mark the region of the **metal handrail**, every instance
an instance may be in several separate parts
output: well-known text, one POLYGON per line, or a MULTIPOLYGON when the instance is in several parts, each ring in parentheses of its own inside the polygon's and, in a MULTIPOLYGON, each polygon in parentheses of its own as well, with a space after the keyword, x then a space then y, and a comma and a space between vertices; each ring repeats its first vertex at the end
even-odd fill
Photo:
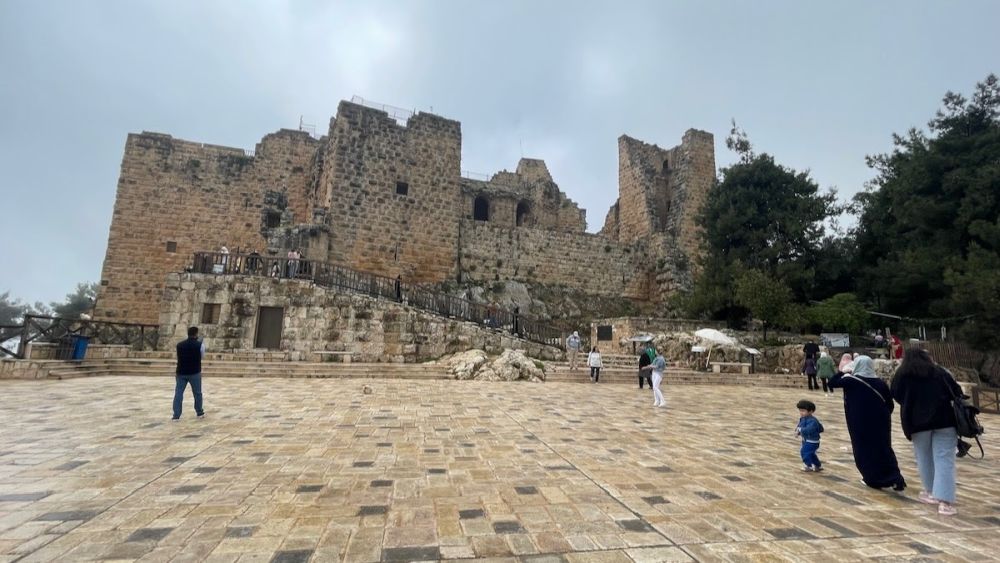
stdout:
POLYGON ((0 354, 8 355, 19 359, 25 359, 27 345, 32 342, 55 342, 67 336, 75 335, 88 337, 100 344, 119 344, 132 346, 136 350, 156 350, 158 345, 159 325, 133 323, 124 323, 86 319, 74 319, 52 316, 27 314, 20 325, 0 327, 5 334, 4 339, 18 339, 17 351, 12 351, 0 346, 0 354))
POLYGON ((393 278, 354 270, 346 267, 319 261, 248 254, 239 254, 212 252, 195 252, 192 270, 196 273, 222 275, 245 275, 283 279, 300 279, 310 281, 320 286, 341 288, 375 297, 402 302, 443 316, 461 319, 487 327, 508 331, 511 335, 544 345, 561 346, 562 334, 559 330, 534 318, 509 310, 452 296, 393 278))

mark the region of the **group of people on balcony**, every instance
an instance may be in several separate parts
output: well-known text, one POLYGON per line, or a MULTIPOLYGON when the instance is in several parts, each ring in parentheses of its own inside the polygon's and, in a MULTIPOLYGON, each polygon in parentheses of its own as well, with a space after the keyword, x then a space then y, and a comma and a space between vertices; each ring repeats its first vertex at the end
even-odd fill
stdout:
POLYGON ((215 256, 207 255, 202 256, 203 263, 196 266, 195 270, 207 273, 221 274, 228 273, 242 273, 252 275, 265 275, 276 278, 295 278, 308 273, 308 262, 303 261, 299 248, 293 248, 288 251, 285 260, 272 257, 264 257, 254 248, 245 256, 230 256, 230 251, 226 245, 221 245, 215 256))

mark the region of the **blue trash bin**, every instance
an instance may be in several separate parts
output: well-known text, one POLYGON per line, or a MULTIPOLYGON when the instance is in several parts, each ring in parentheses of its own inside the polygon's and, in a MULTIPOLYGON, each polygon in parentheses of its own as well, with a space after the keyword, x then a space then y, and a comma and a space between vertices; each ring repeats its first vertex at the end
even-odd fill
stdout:
POLYGON ((77 361, 82 360, 85 358, 90 338, 89 336, 75 335, 75 342, 73 348, 73 354, 72 359, 77 361))

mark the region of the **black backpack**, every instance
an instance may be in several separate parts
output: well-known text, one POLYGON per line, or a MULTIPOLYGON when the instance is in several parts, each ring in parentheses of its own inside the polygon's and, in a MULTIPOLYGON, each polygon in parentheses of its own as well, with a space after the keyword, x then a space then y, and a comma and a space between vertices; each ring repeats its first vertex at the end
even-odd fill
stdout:
MULTIPOLYGON (((974 438, 981 452, 980 460, 985 455, 980 441, 978 437, 984 433, 984 429, 975 416, 981 411, 978 408, 968 403, 967 399, 963 396, 957 395, 951 385, 946 381, 945 383, 951 396, 951 403, 954 413, 955 423, 955 427, 959 437, 974 438)), ((959 453, 959 457, 966 455, 971 448, 971 444, 966 443, 959 439, 958 443, 959 453)))

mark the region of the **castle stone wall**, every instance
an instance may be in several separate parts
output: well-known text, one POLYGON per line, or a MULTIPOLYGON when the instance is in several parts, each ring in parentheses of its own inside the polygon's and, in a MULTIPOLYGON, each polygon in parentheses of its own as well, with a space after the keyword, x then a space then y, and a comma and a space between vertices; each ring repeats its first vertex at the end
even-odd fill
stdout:
POLYGON ((239 149, 191 142, 156 133, 129 134, 126 143, 95 313, 96 319, 156 323, 166 275, 189 267, 193 253, 227 246, 232 252, 253 250, 283 256, 292 246, 300 249, 304 257, 390 277, 401 275, 407 283, 438 282, 456 279, 533 281, 570 287, 597 295, 617 294, 661 303, 670 293, 690 286, 703 242, 696 219, 715 177, 713 139, 709 133, 689 129, 678 146, 667 150, 624 136, 619 139, 619 199, 608 213, 600 235, 586 234, 586 212, 558 188, 542 159, 521 159, 515 172, 500 171, 487 181, 461 179, 461 123, 421 112, 401 124, 383 111, 343 101, 324 138, 316 140, 304 132, 283 129, 263 137, 252 154, 239 149), (473 223, 473 200, 481 195, 490 201, 490 221, 473 223), (528 208, 518 225, 518 207, 528 208))
POLYGON ((454 277, 457 246, 461 135, 459 122, 420 112, 402 126, 384 112, 343 101, 331 125, 320 189, 324 193, 330 227, 331 261, 364 271, 392 276, 400 274, 411 282, 435 282, 454 277), (396 193, 405 184, 406 194, 396 193))
POLYGON ((481 281, 518 280, 565 286, 595 295, 616 295, 642 300, 649 299, 649 259, 646 247, 642 242, 625 245, 597 235, 582 233, 566 233, 533 229, 495 227, 483 222, 462 221, 462 279, 481 281))
MULTIPOLYGON (((240 149, 183 141, 164 134, 129 134, 126 143, 98 299, 95 308, 95 318, 143 323, 156 323, 159 315, 159 301, 166 275, 189 267, 194 251, 215 250, 224 244, 234 252, 238 249, 261 248, 266 244, 262 233, 266 204, 265 191, 284 189, 283 178, 295 186, 296 176, 287 166, 287 161, 305 161, 312 149, 294 137, 278 134, 265 141, 260 160, 247 155, 240 149)), ((304 207, 302 202, 292 199, 293 207, 304 207)))
POLYGON ((522 349, 530 356, 543 359, 558 359, 562 354, 560 349, 512 338, 505 332, 430 314, 393 302, 321 288, 304 281, 261 277, 219 276, 196 274, 172 274, 167 278, 160 320, 160 346, 169 349, 176 342, 185 339, 188 326, 198 326, 207 348, 215 352, 253 350, 259 307, 283 307, 284 313, 280 347, 291 360, 314 360, 318 351, 349 352, 355 362, 421 362, 473 348, 483 349, 497 355, 505 349, 522 349), (219 323, 201 324, 201 311, 205 303, 220 303, 219 323))

